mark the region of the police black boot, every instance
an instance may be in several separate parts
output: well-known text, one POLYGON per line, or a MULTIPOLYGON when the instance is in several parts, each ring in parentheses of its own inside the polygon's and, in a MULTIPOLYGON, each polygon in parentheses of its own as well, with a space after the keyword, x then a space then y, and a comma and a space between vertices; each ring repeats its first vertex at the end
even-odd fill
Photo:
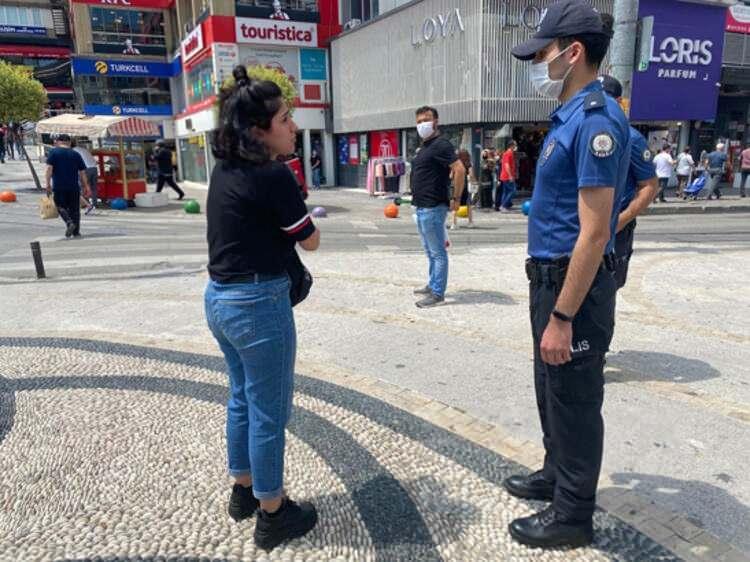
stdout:
POLYGON ((228 507, 228 513, 234 520, 238 522, 242 520, 253 516, 259 507, 259 501, 253 495, 252 486, 246 487, 239 484, 234 484, 228 507))
POLYGON ((529 475, 515 475, 508 478, 502 483, 509 493, 519 498, 546 501, 552 501, 554 493, 554 483, 544 478, 543 471, 540 470, 529 475))
POLYGON ((303 536, 315 527, 318 518, 316 509, 311 503, 305 502, 299 504, 285 497, 282 504, 276 512, 270 514, 261 509, 258 514, 254 536, 255 545, 266 551, 270 551, 286 540, 303 536))
POLYGON ((517 542, 533 547, 547 548, 562 547, 583 547, 593 542, 593 525, 591 520, 585 522, 571 521, 564 519, 551 506, 541 512, 531 516, 514 520, 509 524, 509 531, 511 535, 517 542))

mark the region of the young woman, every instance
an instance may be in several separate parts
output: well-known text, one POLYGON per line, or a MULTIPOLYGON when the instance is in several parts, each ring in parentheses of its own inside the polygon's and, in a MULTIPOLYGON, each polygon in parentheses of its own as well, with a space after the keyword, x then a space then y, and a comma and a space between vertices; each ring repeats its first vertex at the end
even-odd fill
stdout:
POLYGON ((228 508, 230 516, 238 521, 258 513, 254 539, 259 547, 269 551, 286 539, 302 536, 315 526, 318 514, 311 503, 296 503, 285 496, 283 489, 285 429, 291 411, 296 344, 296 334, 290 298, 290 281, 286 271, 297 244, 306 250, 317 250, 321 236, 310 219, 293 173, 275 158, 294 152, 296 128, 277 84, 249 80, 244 67, 237 66, 233 73, 235 84, 220 93, 220 120, 211 145, 217 162, 211 177, 207 208, 210 280, 205 293, 205 308, 208 324, 224 355, 229 377, 226 431, 229 473, 235 480, 228 508))
POLYGON ((681 197, 683 196, 683 192, 689 181, 695 167, 695 163, 691 154, 690 148, 688 145, 684 150, 677 158, 677 166, 676 170, 678 181, 676 196, 681 197))
MULTIPOLYGON (((459 208, 465 205, 468 209, 468 228, 474 228, 472 209, 472 206, 470 198, 470 191, 469 187, 478 184, 471 164, 471 157, 468 151, 462 148, 458 153, 459 160, 461 161, 466 171, 467 181, 465 186, 461 194, 459 208)), ((457 229, 458 209, 453 212, 453 219, 451 229, 457 229)))

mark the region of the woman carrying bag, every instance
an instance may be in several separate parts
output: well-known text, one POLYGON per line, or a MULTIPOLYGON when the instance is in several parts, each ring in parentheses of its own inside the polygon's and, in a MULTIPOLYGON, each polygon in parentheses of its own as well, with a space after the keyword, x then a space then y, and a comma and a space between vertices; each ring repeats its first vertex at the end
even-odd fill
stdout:
POLYGON ((249 80, 245 68, 238 65, 233 72, 235 83, 221 91, 219 127, 213 135, 212 149, 217 161, 211 177, 207 206, 210 279, 205 294, 205 310, 208 324, 227 362, 229 381, 226 430, 229 473, 235 480, 228 506, 229 515, 237 521, 258 514, 254 538, 257 546, 269 551, 285 540, 307 534, 317 523, 317 512, 311 503, 296 503, 285 496, 283 488, 285 429, 291 412, 296 345, 296 337, 292 306, 306 295, 312 280, 296 254, 295 245, 310 251, 319 247, 320 235, 309 216, 292 172, 275 158, 294 152, 296 128, 280 90, 274 82, 249 80))

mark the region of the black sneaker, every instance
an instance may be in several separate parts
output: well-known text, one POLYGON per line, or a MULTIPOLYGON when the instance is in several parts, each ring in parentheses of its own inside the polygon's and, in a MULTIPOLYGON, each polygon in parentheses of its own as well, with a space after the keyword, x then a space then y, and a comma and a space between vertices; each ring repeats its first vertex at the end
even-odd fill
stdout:
POLYGON ((435 295, 436 294, 432 293, 425 298, 417 302, 416 305, 419 308, 429 308, 437 306, 444 304, 445 300, 444 297, 435 295))
POLYGON ((228 513, 234 520, 238 522, 242 520, 253 516, 259 507, 259 501, 253 495, 252 487, 245 487, 239 484, 234 484, 228 506, 228 513))
POLYGON ((299 504, 285 497, 279 510, 272 514, 259 510, 254 536, 255 545, 267 552, 270 551, 287 539, 302 537, 315 527, 318 519, 317 511, 311 503, 303 502, 299 504))
POLYGON ((432 294, 432 291, 428 285, 424 287, 413 290, 413 294, 418 295, 428 295, 432 294))

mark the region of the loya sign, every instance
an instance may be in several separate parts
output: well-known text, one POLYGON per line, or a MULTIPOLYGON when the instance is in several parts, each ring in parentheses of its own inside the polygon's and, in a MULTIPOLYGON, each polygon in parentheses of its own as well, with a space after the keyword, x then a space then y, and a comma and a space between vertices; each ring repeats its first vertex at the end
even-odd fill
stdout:
POLYGON ((204 45, 202 29, 202 25, 200 24, 194 29, 193 29, 181 43, 181 54, 183 63, 187 61, 201 51, 204 45))
POLYGON ((724 30, 726 21, 726 7, 691 3, 678 0, 639 0, 639 18, 653 17, 654 21, 648 63, 634 72, 630 114, 630 119, 652 121, 711 120, 715 119, 720 86, 724 30))
POLYGON ((416 47, 424 43, 430 43, 439 37, 445 38, 465 31, 465 26, 458 7, 444 14, 438 14, 433 17, 427 17, 420 26, 411 25, 411 44, 416 47))
POLYGON ((255 44, 312 47, 316 47, 318 43, 317 36, 317 25, 313 23, 296 22, 279 20, 248 18, 235 18, 236 38, 238 43, 251 43, 255 44))

